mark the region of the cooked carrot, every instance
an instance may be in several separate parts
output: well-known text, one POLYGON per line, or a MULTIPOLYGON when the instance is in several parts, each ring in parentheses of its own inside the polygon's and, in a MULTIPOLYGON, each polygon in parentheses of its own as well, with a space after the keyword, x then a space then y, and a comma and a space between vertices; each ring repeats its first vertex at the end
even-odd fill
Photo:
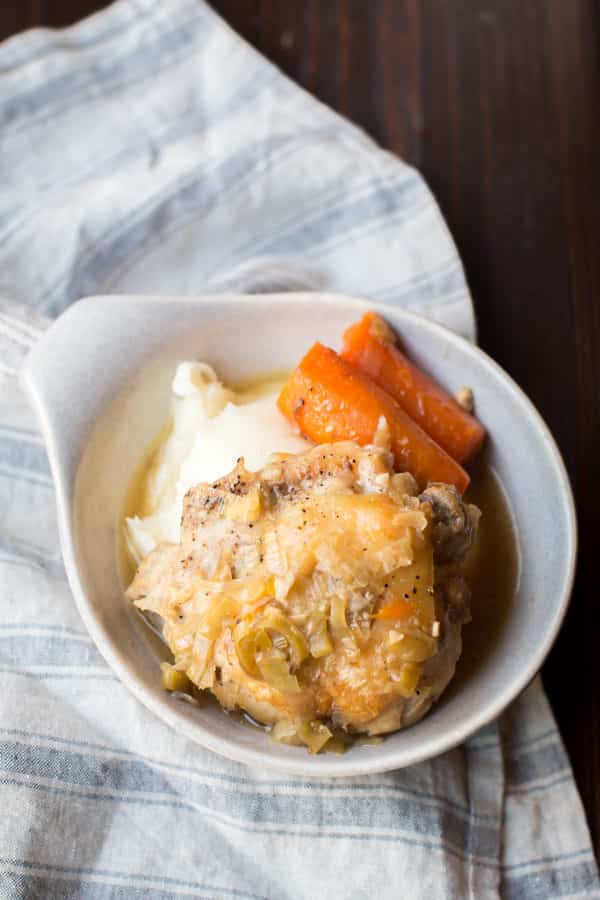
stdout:
POLYGON ((397 598, 384 606, 374 615, 375 618, 382 619, 392 619, 405 618, 416 614, 417 608, 414 604, 401 598, 397 598))
POLYGON ((367 312, 360 321, 346 330, 343 343, 342 357, 366 374, 395 399, 406 412, 448 453, 461 464, 471 460, 481 448, 485 435, 485 430, 479 422, 456 402, 453 398, 405 356, 396 344, 396 336, 377 313, 367 312))
POLYGON ((470 480, 466 472, 411 419, 398 403, 368 377, 338 355, 339 354, 317 342, 302 360, 283 389, 278 400, 279 408, 288 419, 298 425, 302 433, 317 443, 345 440, 353 440, 362 445, 372 443, 378 428, 384 419, 389 428, 392 449, 398 469, 411 472, 421 487, 429 481, 439 481, 453 484, 463 493, 470 480))

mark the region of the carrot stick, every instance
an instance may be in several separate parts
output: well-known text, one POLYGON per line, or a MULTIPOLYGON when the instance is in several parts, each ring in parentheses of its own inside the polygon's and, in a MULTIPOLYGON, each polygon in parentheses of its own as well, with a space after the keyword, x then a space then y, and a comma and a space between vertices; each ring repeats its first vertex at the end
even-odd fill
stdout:
POLYGON ((398 403, 368 377, 327 347, 317 342, 302 360, 283 389, 278 399, 278 406, 284 415, 299 426, 300 431, 316 443, 325 443, 343 440, 355 440, 360 446, 372 443, 382 420, 386 421, 390 431, 391 447, 397 468, 411 472, 421 487, 430 480, 454 484, 461 493, 465 490, 470 480, 468 474, 407 415, 398 403))
POLYGON ((461 464, 471 460, 481 448, 486 433, 481 424, 465 410, 445 391, 408 359, 396 345, 396 337, 382 318, 375 313, 367 312, 360 321, 346 330, 341 355, 347 361, 359 368, 395 399, 408 414, 448 453, 461 464))

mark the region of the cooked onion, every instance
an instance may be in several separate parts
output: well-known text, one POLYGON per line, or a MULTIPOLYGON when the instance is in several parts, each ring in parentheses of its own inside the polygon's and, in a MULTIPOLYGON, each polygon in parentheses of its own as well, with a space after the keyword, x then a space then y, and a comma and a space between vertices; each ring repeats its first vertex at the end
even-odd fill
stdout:
POLYGON ((422 632, 415 630, 414 633, 401 633, 390 631, 388 638, 388 643, 398 657, 404 662, 411 662, 420 663, 426 661, 436 654, 437 650, 437 640, 430 636, 422 632))
POLYGON ((214 641, 199 633, 194 638, 192 661, 188 669, 188 674, 191 681, 199 686, 205 673, 210 659, 213 647, 214 641))
POLYGON ((311 655, 315 658, 320 658, 325 656, 333 651, 333 645, 329 635, 325 615, 321 614, 312 616, 309 623, 309 635, 308 642, 311 655))
POLYGON ((308 748, 310 753, 317 753, 324 748, 333 735, 331 731, 321 722, 316 720, 309 722, 305 722, 298 726, 298 735, 303 742, 308 748))
POLYGON ((259 653, 266 653, 271 649, 272 645, 271 639, 264 629, 252 625, 246 621, 237 626, 234 631, 234 639, 237 655, 242 668, 250 675, 257 678, 261 677, 256 658, 259 653))
POLYGON ((286 660, 267 654, 268 655, 258 657, 257 664, 263 678, 270 686, 283 693, 297 693, 301 690, 296 676, 291 674, 289 668, 289 664, 286 660))
POLYGON ((347 622, 346 616, 347 600, 343 597, 338 595, 331 598, 330 625, 335 642, 353 638, 351 630, 347 622))
POLYGON ((192 685, 185 672, 179 670, 174 666, 166 661, 160 664, 162 685, 163 689, 172 692, 187 692, 191 689, 192 685))
POLYGON ((281 719, 272 728, 269 735, 277 742, 289 745, 300 745, 301 741, 298 737, 296 725, 292 721, 281 719))
POLYGON ((413 561, 413 551, 409 534, 401 538, 382 547, 377 553, 377 558, 379 565, 379 569, 385 576, 399 568, 410 566, 413 561))
POLYGON ((392 666, 388 666, 392 680, 395 682, 395 688, 401 696, 409 698, 415 694, 423 669, 423 664, 415 662, 406 662, 397 667, 392 666))
POLYGON ((204 615, 199 630, 200 633, 214 641, 221 631, 224 618, 236 616, 239 612, 239 605, 238 601, 226 595, 222 595, 215 598, 204 615))
POLYGON ((286 638, 294 658, 294 663, 299 666, 309 654, 308 646, 303 634, 282 611, 273 606, 269 606, 264 611, 260 619, 262 627, 278 632, 286 638))

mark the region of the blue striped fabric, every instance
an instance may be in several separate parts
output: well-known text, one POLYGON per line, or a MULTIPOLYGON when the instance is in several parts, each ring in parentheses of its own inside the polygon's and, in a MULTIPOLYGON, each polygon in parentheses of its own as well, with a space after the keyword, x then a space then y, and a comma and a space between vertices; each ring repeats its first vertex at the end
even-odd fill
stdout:
POLYGON ((380 149, 364 134, 304 93, 243 42, 203 3, 192 0, 120 0, 107 10, 64 32, 33 31, 0 46, 0 293, 24 305, 16 316, 0 308, 0 508, 0 898, 263 898, 366 897, 495 898, 600 897, 590 840, 568 760, 538 679, 502 718, 455 751, 411 769, 372 777, 313 781, 251 769, 220 759, 177 736, 138 705, 113 675, 89 638, 73 605, 60 558, 48 461, 31 414, 14 380, 1 373, 13 371, 40 324, 86 293, 191 293, 309 288, 348 292, 416 309, 474 339, 471 303, 459 257, 429 190, 416 172, 380 149))

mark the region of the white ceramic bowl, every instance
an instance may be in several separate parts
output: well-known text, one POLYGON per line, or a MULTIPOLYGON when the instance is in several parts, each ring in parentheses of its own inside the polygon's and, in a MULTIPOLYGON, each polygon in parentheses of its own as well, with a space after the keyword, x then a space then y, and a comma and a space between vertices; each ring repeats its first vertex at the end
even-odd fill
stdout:
POLYGON ((83 620, 107 662, 138 699, 177 731, 218 753, 241 762, 312 776, 343 776, 384 771, 412 764, 450 749, 501 713, 537 672, 555 639, 569 600, 576 550, 576 529, 572 495, 561 458, 546 425, 516 384, 486 354, 442 327, 402 310, 338 296, 311 294, 224 296, 198 298, 96 297, 79 301, 57 320, 31 352, 22 377, 39 417, 56 485, 62 549, 70 583, 83 620), (311 757, 302 749, 277 745, 263 733, 246 727, 214 706, 196 709, 161 690, 157 646, 124 598, 119 559, 119 535, 126 492, 143 454, 169 415, 170 381, 177 361, 196 357, 213 365, 224 381, 245 379, 291 368, 315 340, 338 347, 342 331, 368 307, 379 310, 400 332, 410 355, 451 391, 466 383, 474 388, 479 416, 490 434, 486 455, 505 486, 517 527, 521 563, 517 592, 493 642, 471 665, 458 669, 454 682, 428 716, 413 727, 390 736, 379 746, 355 746, 343 756, 328 754, 311 757))

